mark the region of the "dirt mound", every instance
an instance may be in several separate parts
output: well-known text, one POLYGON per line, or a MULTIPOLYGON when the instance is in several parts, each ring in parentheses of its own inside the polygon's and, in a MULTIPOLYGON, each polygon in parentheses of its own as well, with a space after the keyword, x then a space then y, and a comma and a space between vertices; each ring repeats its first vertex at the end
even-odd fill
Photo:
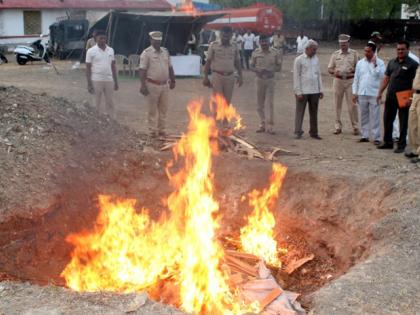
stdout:
MULTIPOLYGON (((0 87, 0 176, 2 180, 0 184, 0 222, 4 222, 11 216, 33 217, 40 211, 45 211, 53 203, 51 199, 60 194, 69 182, 76 186, 78 176, 93 173, 102 174, 108 168, 109 164, 124 161, 126 157, 124 152, 141 152, 144 142, 140 136, 104 116, 100 116, 90 107, 86 104, 74 104, 62 98, 55 98, 40 94, 35 94, 12 87, 0 87)), ((101 180, 96 181, 100 185, 101 180)))

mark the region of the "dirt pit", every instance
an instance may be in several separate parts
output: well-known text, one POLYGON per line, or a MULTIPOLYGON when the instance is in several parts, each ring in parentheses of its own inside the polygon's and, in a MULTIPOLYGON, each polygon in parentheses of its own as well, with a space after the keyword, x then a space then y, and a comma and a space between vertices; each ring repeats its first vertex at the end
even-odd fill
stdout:
MULTIPOLYGON (((152 217, 158 217, 165 210, 160 201, 162 197, 168 196, 171 191, 164 168, 172 154, 159 152, 156 143, 150 143, 144 135, 137 134, 104 117, 98 115, 86 104, 76 105, 64 100, 30 93, 13 88, 1 88, 0 93, 2 123, 0 129, 1 162, 0 227, 0 280, 13 280, 0 283, 0 311, 9 314, 24 314, 23 305, 35 310, 35 304, 55 303, 51 308, 56 311, 66 297, 74 297, 74 293, 59 288, 66 285, 60 275, 69 261, 72 248, 64 239, 69 234, 92 228, 98 213, 97 198, 98 194, 108 194, 122 198, 135 198, 139 205, 153 210, 152 217), (33 299, 38 294, 46 300, 33 299)), ((364 261, 374 253, 387 233, 377 233, 377 223, 389 213, 397 211, 395 205, 405 192, 397 189, 392 181, 378 177, 345 176, 321 171, 304 169, 291 165, 274 211, 277 223, 276 238, 280 246, 288 249, 288 253, 282 256, 283 266, 287 267, 291 261, 314 254, 315 258, 287 277, 284 272, 272 269, 282 287, 302 294, 301 302, 308 309, 312 309, 311 298, 313 293, 343 275, 353 266, 364 261)), ((250 209, 240 198, 253 189, 267 187, 271 169, 270 163, 258 160, 250 160, 232 153, 221 153, 214 162, 216 200, 220 202, 221 226, 219 237, 226 247, 233 246, 224 241, 227 237, 236 239, 250 209)), ((79 314, 94 313, 90 305, 79 314)), ((41 304, 41 314, 47 313, 41 304)), ((160 314, 155 310, 152 314, 160 314)))
MULTIPOLYGON (((288 174, 275 211, 277 221, 276 238, 281 247, 288 249, 288 253, 281 257, 285 268, 291 261, 314 254, 315 258, 291 274, 273 269, 275 275, 281 285, 286 289, 301 293, 303 306, 310 308, 310 300, 305 298, 311 293, 343 274, 351 267, 368 256, 372 245, 372 237, 369 227, 391 210, 386 205, 386 198, 392 198, 392 187, 389 183, 379 180, 361 182, 349 178, 320 175, 292 170, 288 174)), ((60 286, 66 285, 60 275, 69 261, 72 248, 64 239, 68 234, 91 228, 98 212, 94 195, 85 193, 82 198, 76 195, 79 190, 89 191, 81 180, 79 189, 62 196, 49 206, 45 215, 32 219, 14 218, 0 225, 1 235, 0 271, 3 279, 29 282, 42 285, 52 284, 60 286)), ((222 226, 219 237, 237 238, 240 227, 244 225, 246 216, 249 211, 247 204, 239 202, 240 197, 252 189, 265 187, 270 173, 270 165, 265 162, 250 162, 232 154, 223 154, 216 159, 215 168, 217 199, 221 201, 222 226)), ((127 174, 136 174, 129 178, 130 184, 135 186, 141 196, 139 204, 158 211, 163 211, 158 202, 171 189, 163 176, 156 176, 156 167, 145 167, 139 175, 137 169, 127 170, 127 174)), ((163 163, 171 157, 167 154, 153 155, 163 163)), ((144 160, 149 160, 153 157, 145 155, 144 160)))

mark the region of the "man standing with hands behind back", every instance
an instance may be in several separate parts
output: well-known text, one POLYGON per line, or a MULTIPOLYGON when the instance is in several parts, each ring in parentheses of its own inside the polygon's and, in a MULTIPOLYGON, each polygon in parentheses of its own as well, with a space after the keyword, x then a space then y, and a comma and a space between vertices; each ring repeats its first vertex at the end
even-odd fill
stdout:
POLYGON ((257 48, 253 53, 251 59, 251 71, 255 72, 257 77, 256 79, 257 87, 257 109, 260 119, 260 125, 257 131, 258 133, 265 132, 271 134, 275 134, 273 129, 274 119, 274 108, 273 104, 274 94, 274 87, 275 83, 274 76, 275 72, 280 71, 281 63, 281 57, 279 51, 276 49, 269 47, 269 38, 265 35, 261 35, 259 40, 260 48, 257 48), (268 109, 268 120, 266 121, 265 110, 268 109))
POLYGON ((94 94, 97 112, 101 112, 101 104, 102 94, 105 98, 105 113, 109 115, 110 117, 115 119, 115 113, 113 95, 115 91, 119 89, 117 77, 117 71, 115 61, 114 50, 106 44, 107 38, 105 31, 97 31, 96 36, 96 44, 87 51, 86 56, 86 73, 89 93, 94 94))
POLYGON ((334 101, 336 113, 335 129, 334 134, 339 135, 342 131, 342 124, 341 119, 343 99, 345 95, 350 119, 354 135, 359 135, 358 122, 358 109, 352 98, 352 87, 355 69, 358 61, 358 54, 356 51, 349 48, 350 35, 341 34, 338 39, 340 47, 340 50, 335 51, 332 55, 328 67, 328 72, 334 77, 333 82, 334 101))
POLYGON ((171 64, 169 52, 166 48, 161 47, 162 37, 162 32, 158 31, 154 31, 149 33, 151 45, 143 51, 140 57, 140 68, 139 73, 141 85, 140 86, 140 93, 145 96, 148 104, 148 119, 149 129, 152 137, 165 135, 165 124, 168 102, 169 89, 175 89, 175 76, 173 68, 171 64), (156 115, 157 117, 157 126, 156 123, 156 115))
POLYGON ((306 105, 308 103, 310 120, 310 128, 309 133, 312 138, 319 140, 322 138, 318 135, 318 118, 317 120, 319 100, 323 98, 321 72, 318 58, 316 54, 318 46, 317 42, 313 40, 309 40, 306 46, 304 53, 294 59, 293 86, 295 94, 296 102, 295 127, 295 138, 300 140, 303 134, 302 126, 306 105))

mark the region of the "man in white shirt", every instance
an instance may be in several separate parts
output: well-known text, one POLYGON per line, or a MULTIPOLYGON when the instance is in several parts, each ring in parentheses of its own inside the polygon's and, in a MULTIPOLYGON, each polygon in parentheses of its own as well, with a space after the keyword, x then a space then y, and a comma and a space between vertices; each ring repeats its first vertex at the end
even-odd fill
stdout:
POLYGON ((385 73, 385 65, 383 61, 376 56, 376 45, 370 42, 369 42, 364 49, 365 58, 359 60, 356 66, 355 75, 352 86, 353 98, 353 102, 359 104, 361 115, 361 130, 362 136, 359 142, 369 142, 370 130, 372 133, 375 145, 379 145, 381 137, 380 126, 380 105, 377 101, 376 97, 378 93, 380 85, 385 73))
POLYGON ((245 63, 246 67, 249 71, 250 67, 249 66, 249 61, 253 51, 255 47, 255 36, 252 32, 251 34, 251 30, 247 30, 247 31, 243 36, 243 44, 245 63))
POLYGON ((114 91, 118 90, 117 72, 115 63, 114 50, 106 44, 107 39, 105 31, 97 31, 96 36, 96 42, 97 44, 88 50, 86 56, 86 73, 89 93, 94 94, 96 107, 99 113, 101 110, 101 104, 102 94, 105 98, 105 113, 115 120, 114 102, 113 97, 114 91))
POLYGON ((254 39, 254 40, 255 46, 254 44, 255 49, 260 48, 260 35, 256 35, 254 39))
POLYGON ((305 50, 305 48, 308 42, 308 37, 304 35, 303 30, 299 36, 298 36, 296 41, 297 45, 297 54, 302 54, 305 50))
POLYGON ((310 119, 310 128, 309 133, 312 138, 320 140, 322 139, 318 134, 318 121, 317 117, 319 100, 323 98, 321 72, 318 58, 316 53, 318 46, 317 42, 313 40, 308 40, 304 53, 295 58, 294 64, 293 83, 296 100, 295 131, 295 135, 296 139, 300 139, 303 134, 302 125, 307 102, 308 103, 310 119))

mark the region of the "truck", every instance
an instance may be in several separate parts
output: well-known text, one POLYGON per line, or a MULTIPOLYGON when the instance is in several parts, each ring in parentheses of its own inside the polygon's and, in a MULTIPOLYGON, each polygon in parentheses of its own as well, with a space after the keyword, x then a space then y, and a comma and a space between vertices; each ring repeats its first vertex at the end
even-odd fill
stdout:
POLYGON ((89 22, 85 18, 80 20, 63 20, 50 25, 50 34, 49 49, 54 55, 60 59, 66 59, 72 57, 77 57, 82 55, 84 51, 85 47, 86 40, 89 28, 89 22))
POLYGON ((211 12, 215 14, 224 14, 223 16, 207 24, 205 29, 218 30, 225 26, 229 26, 238 31, 243 31, 250 30, 255 33, 268 35, 272 35, 276 29, 281 29, 283 24, 283 13, 277 7, 258 3, 248 7, 237 9, 227 9, 212 11, 211 12))

